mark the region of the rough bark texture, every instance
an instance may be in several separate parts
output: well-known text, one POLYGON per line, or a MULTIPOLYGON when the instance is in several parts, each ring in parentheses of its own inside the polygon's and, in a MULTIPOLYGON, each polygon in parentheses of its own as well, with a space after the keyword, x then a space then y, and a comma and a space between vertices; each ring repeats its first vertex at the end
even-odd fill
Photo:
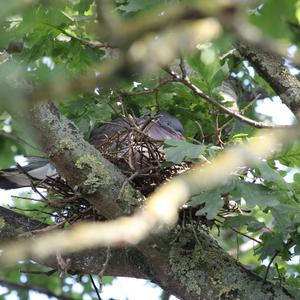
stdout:
POLYGON ((261 77, 265 79, 275 92, 290 109, 295 113, 300 107, 300 82, 297 78, 291 74, 288 68, 284 64, 284 59, 276 54, 271 53, 257 47, 258 46, 254 47, 248 44, 241 43, 238 45, 238 49, 242 56, 246 58, 255 69, 261 77))
POLYGON ((59 172, 68 182, 72 186, 80 191, 85 197, 99 212, 103 216, 110 219, 126 214, 131 213, 133 209, 143 197, 129 185, 126 185, 123 195, 122 202, 117 203, 118 194, 126 178, 118 168, 102 157, 98 151, 86 141, 82 137, 75 125, 60 114, 54 106, 50 104, 43 104, 32 109, 32 123, 36 130, 42 147, 59 172))
MULTIPOLYGON (((153 236, 133 249, 123 249, 115 250, 105 274, 118 275, 127 275, 132 272, 131 276, 148 278, 166 290, 182 299, 292 299, 285 290, 268 283, 263 284, 263 280, 246 269, 223 250, 211 236, 200 227, 194 228, 190 225, 183 228, 178 232, 172 230, 158 237, 153 236)), ((88 201, 97 208, 99 212, 109 219, 132 211, 132 208, 138 205, 141 195, 128 186, 123 203, 117 203, 117 197, 119 189, 123 182, 124 177, 115 166, 105 160, 92 146, 85 142, 72 122, 61 116, 53 106, 47 104, 35 108, 33 115, 33 122, 41 141, 41 145, 60 173, 68 180, 71 185, 81 187, 88 201)), ((97 273, 101 268, 105 254, 88 251, 83 254, 79 254, 72 257, 72 272, 97 273), (96 270, 94 264, 98 264, 96 270)), ((4 217, 1 224, 2 232, 8 232, 4 217)), ((29 228, 23 226, 23 231, 29 228)))

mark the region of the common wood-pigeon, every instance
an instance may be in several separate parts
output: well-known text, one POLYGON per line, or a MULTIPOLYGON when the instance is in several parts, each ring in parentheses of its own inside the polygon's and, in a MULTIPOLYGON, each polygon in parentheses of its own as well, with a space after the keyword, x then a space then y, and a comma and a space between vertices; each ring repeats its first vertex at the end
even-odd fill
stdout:
MULTIPOLYGON (((127 118, 119 117, 108 123, 100 125, 93 130, 90 135, 89 142, 97 148, 100 152, 116 150, 118 147, 117 142, 110 142, 117 136, 122 150, 125 151, 129 146, 132 135, 126 134, 134 125, 139 130, 147 137, 154 142, 159 142, 170 139, 184 140, 183 131, 183 127, 179 120, 165 111, 162 111, 157 113, 154 117, 148 115, 137 118, 132 122, 135 124, 131 124, 127 118)), ((20 171, 20 168, 14 167, 0 171, 0 188, 5 189, 11 189, 31 186, 31 177, 38 180, 43 180, 48 177, 52 177, 58 175, 54 167, 47 158, 39 157, 26 157, 27 163, 20 171)), ((139 166, 135 164, 134 168, 139 168, 139 166)))

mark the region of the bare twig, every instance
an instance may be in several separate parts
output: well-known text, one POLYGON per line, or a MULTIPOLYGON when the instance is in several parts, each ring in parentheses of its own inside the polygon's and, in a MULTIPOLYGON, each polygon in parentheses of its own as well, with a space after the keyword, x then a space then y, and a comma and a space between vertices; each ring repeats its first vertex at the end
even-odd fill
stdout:
POLYGON ((180 56, 180 61, 179 65, 182 75, 183 78, 187 78, 187 76, 185 64, 183 56, 180 56))
POLYGON ((118 196, 117 200, 121 200, 125 189, 126 185, 130 183, 130 181, 132 181, 140 172, 141 171, 137 171, 130 176, 130 177, 125 179, 122 185, 119 193, 118 196))
POLYGON ((93 49, 97 48, 101 49, 102 48, 116 48, 107 43, 96 41, 90 41, 76 36, 59 27, 48 23, 44 23, 44 24, 57 30, 63 34, 67 36, 72 39, 74 39, 80 42, 80 43, 93 49))
POLYGON ((106 257, 105 261, 102 266, 102 268, 98 275, 100 276, 98 277, 102 277, 104 274, 106 270, 108 264, 111 257, 111 248, 109 247, 107 247, 106 252, 106 257))
POLYGON ((165 69, 165 71, 171 75, 174 80, 175 81, 179 82, 186 86, 198 96, 210 103, 220 111, 229 115, 235 118, 256 128, 282 128, 291 127, 289 126, 278 126, 266 124, 265 123, 256 121, 244 116, 237 112, 235 112, 219 103, 218 101, 202 92, 198 87, 191 83, 189 79, 188 78, 184 78, 173 71, 169 69, 165 69))
POLYGON ((94 280, 92 275, 90 274, 89 273, 89 277, 91 281, 93 287, 96 293, 98 300, 102 300, 102 298, 101 298, 99 290, 94 280))
POLYGON ((49 271, 38 271, 24 270, 20 270, 20 273, 27 274, 37 275, 41 275, 50 276, 57 272, 57 270, 55 269, 53 269, 49 271))
MULTIPOLYGON (((249 108, 258 100, 261 95, 260 93, 258 94, 244 107, 240 110, 240 114, 243 115, 248 109, 249 108)), ((220 130, 222 130, 227 126, 234 120, 236 119, 233 117, 226 122, 220 127, 220 130)))
POLYGON ((276 258, 280 251, 276 250, 278 251, 275 251, 275 252, 271 258, 267 267, 266 272, 263 279, 263 284, 267 281, 267 277, 272 263, 273 263, 274 259, 276 258))
POLYGON ((243 233, 235 228, 233 227, 231 227, 231 231, 232 230, 236 233, 241 235, 253 241, 258 244, 262 244, 263 243, 259 240, 248 235, 244 233, 243 233))
POLYGON ((282 285, 282 281, 283 282, 285 278, 281 276, 283 275, 281 274, 279 268, 278 263, 275 263, 275 267, 278 275, 280 287, 282 285))
POLYGON ((40 151, 41 150, 37 148, 29 143, 23 139, 17 136, 12 134, 12 133, 1 132, 0 136, 1 136, 14 140, 19 143, 21 143, 28 146, 33 149, 36 150, 40 151))

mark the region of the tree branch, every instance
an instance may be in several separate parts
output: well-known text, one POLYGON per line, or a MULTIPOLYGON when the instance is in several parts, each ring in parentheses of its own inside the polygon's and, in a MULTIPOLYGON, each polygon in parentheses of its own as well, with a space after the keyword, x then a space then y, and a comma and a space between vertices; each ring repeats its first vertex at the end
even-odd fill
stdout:
POLYGON ((96 149, 83 139, 75 125, 64 117, 60 115, 54 105, 48 104, 35 107, 32 111, 32 122, 39 135, 41 145, 57 169, 60 175, 64 177, 73 188, 78 189, 83 195, 98 211, 102 215, 108 219, 112 219, 116 217, 121 216, 124 212, 131 213, 133 209, 143 197, 128 184, 124 190, 124 198, 120 205, 117 203, 118 193, 122 185, 126 178, 117 167, 104 158, 96 149), (126 210, 122 210, 121 205, 126 206, 126 210))
POLYGON ((290 109, 295 113, 296 113, 300 106, 300 81, 294 76, 290 73, 288 68, 284 64, 284 59, 278 55, 264 50, 256 46, 255 47, 248 43, 241 42, 237 45, 239 51, 244 58, 248 60, 262 78, 266 80, 275 92, 290 109))
POLYGON ((219 111, 229 115, 240 121, 257 128, 271 128, 288 127, 286 126, 278 126, 266 124, 265 123, 256 121, 244 116, 237 112, 233 111, 230 109, 224 106, 216 100, 202 92, 199 88, 190 82, 189 78, 185 76, 181 76, 170 70, 166 69, 166 73, 167 72, 173 77, 174 81, 180 82, 181 83, 187 87, 192 91, 194 92, 194 94, 200 97, 210 103, 218 109, 219 111))

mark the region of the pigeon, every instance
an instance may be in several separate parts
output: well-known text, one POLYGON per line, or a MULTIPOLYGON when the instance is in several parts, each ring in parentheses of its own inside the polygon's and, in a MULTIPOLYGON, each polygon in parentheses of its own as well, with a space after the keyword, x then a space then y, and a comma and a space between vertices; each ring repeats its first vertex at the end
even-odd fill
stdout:
MULTIPOLYGON (((128 150, 131 136, 128 132, 132 126, 134 126, 153 142, 162 142, 169 139, 185 140, 183 127, 180 121, 175 117, 164 111, 160 111, 153 117, 146 115, 134 119, 132 124, 128 118, 122 117, 117 118, 108 123, 104 123, 92 130, 88 141, 97 149, 101 152, 108 151, 113 151, 120 147, 120 144, 123 152, 128 150), (118 137, 119 145, 115 142, 110 142, 118 137)), ((22 166, 13 167, 6 169, 0 170, 0 189, 14 189, 24 187, 31 187, 33 179, 39 180, 43 180, 57 176, 57 172, 55 168, 47 158, 34 156, 35 157, 26 157, 26 164, 22 166)), ((136 164, 134 167, 139 168, 136 164)))

